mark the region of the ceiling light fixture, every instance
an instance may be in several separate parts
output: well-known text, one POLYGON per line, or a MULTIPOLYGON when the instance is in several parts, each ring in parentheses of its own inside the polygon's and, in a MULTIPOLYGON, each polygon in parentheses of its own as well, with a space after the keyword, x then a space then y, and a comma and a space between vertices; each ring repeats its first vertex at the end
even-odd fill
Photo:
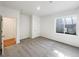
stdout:
POLYGON ((54 3, 52 2, 54 1, 49 1, 50 4, 54 3))
POLYGON ((40 6, 39 7, 38 5, 37 10, 40 10, 40 6))
POLYGON ((53 5, 53 1, 49 1, 49 4, 52 5, 53 5))

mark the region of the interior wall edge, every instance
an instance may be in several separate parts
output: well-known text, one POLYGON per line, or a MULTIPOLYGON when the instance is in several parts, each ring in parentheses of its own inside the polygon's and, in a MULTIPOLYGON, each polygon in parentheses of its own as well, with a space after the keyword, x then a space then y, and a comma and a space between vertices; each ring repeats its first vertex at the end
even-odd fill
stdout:
POLYGON ((48 39, 56 41, 62 43, 75 47, 78 47, 79 49, 79 45, 71 44, 71 43, 58 40, 53 37, 52 39, 52 37, 42 36, 43 37, 47 38, 48 39))

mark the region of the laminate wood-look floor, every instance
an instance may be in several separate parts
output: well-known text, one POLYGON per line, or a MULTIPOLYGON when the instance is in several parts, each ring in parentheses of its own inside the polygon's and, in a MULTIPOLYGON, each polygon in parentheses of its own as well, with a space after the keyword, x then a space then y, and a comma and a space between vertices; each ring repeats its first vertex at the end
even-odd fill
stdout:
POLYGON ((8 57, 79 57, 79 48, 73 47, 72 46, 57 42, 43 37, 37 37, 39 38, 31 39, 27 39, 21 40, 21 43, 19 44, 8 47, 6 47, 4 53, 5 51, 5 56, 8 57))

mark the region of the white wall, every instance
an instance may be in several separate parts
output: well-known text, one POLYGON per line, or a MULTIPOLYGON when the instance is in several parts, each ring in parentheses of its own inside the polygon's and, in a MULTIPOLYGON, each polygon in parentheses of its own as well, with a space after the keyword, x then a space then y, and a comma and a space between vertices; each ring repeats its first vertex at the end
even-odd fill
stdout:
POLYGON ((16 19, 17 24, 16 25, 17 29, 16 36, 16 42, 19 43, 20 43, 20 39, 21 39, 25 38, 30 37, 32 36, 33 38, 39 36, 40 36, 40 17, 39 17, 35 15, 33 15, 31 20, 29 20, 29 16, 25 15, 21 15, 20 11, 15 9, 10 8, 8 7, 0 6, 0 15, 4 17, 12 17, 16 19), (29 22, 30 22, 30 23, 29 24, 29 22), (30 27, 30 28, 29 29, 29 27, 30 27), (22 28, 23 28, 23 29, 22 30, 22 28))
POLYGON ((78 47, 79 47, 79 9, 74 9, 76 10, 73 10, 62 12, 52 15, 41 17, 41 36, 46 37, 50 39, 54 40, 65 43, 78 47), (56 24, 55 23, 56 19, 54 18, 62 16, 68 16, 69 15, 76 15, 77 17, 77 22, 76 29, 77 35, 72 35, 64 34, 56 33, 56 24))
POLYGON ((20 11, 19 11, 15 9, 10 8, 2 6, 0 6, 0 15, 6 17, 12 17, 16 18, 17 22, 17 26, 16 24, 17 28, 17 32, 16 35, 17 33, 16 42, 19 43, 20 43, 20 34, 19 30, 20 26, 19 27, 20 21, 19 22, 20 16, 20 11))
POLYGON ((4 39, 9 39, 16 38, 16 19, 14 18, 7 17, 3 17, 2 26, 2 32, 3 30, 2 34, 4 35, 4 39))
POLYGON ((26 14, 21 14, 20 19, 20 39, 22 39, 30 37, 30 23, 31 25, 30 20, 30 16, 24 15, 26 14))
POLYGON ((32 28, 30 29, 32 29, 32 33, 30 34, 32 34, 32 38, 34 38, 40 36, 40 17, 35 15, 33 15, 32 18, 32 23, 31 24, 32 28))

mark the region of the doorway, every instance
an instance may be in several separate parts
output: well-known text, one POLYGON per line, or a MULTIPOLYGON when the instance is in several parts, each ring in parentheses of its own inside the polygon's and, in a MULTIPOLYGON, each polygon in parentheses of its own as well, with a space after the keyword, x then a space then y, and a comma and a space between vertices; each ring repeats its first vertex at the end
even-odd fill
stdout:
POLYGON ((3 24, 2 22, 3 26, 3 29, 2 27, 3 33, 2 33, 4 37, 3 39, 4 47, 8 47, 16 44, 16 18, 12 17, 3 17, 3 24))

